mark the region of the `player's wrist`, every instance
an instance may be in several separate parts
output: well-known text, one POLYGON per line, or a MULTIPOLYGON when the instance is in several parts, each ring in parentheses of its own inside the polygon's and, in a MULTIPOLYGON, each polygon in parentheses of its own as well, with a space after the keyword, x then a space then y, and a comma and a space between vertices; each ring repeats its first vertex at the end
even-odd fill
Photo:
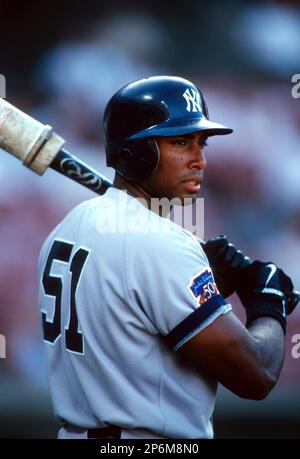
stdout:
POLYGON ((253 322, 259 318, 264 317, 270 317, 278 321, 282 327, 285 335, 286 333, 286 302, 285 300, 273 295, 266 296, 255 293, 251 298, 247 298, 247 300, 241 301, 246 311, 246 325, 247 327, 253 322))

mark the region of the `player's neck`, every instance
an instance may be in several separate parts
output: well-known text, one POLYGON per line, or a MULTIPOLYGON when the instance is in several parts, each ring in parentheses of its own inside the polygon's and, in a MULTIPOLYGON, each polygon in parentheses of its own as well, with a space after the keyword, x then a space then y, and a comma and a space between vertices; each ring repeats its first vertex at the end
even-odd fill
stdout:
POLYGON ((164 210, 161 204, 155 205, 157 200, 151 200, 151 196, 139 185, 135 182, 131 182, 116 174, 113 182, 113 186, 118 189, 125 191, 130 195, 140 200, 140 202, 145 203, 145 206, 150 210, 156 213, 162 217, 164 217, 169 213, 170 209, 169 206, 166 212, 164 210))

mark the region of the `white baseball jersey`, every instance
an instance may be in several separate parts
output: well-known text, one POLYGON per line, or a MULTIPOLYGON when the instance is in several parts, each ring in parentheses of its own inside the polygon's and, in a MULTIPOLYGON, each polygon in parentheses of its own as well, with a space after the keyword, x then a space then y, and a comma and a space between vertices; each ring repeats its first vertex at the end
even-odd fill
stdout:
POLYGON ((149 210, 136 199, 117 189, 111 187, 105 195, 82 203, 70 212, 45 241, 40 255, 39 266, 40 288, 39 301, 42 317, 48 368, 48 379, 55 413, 59 420, 84 429, 102 427, 112 424, 128 429, 146 429, 159 436, 170 438, 211 438, 213 434, 211 422, 215 399, 217 383, 205 374, 182 354, 176 352, 183 344, 217 318, 231 309, 218 292, 206 257, 197 239, 190 233, 166 218, 162 218, 149 210))

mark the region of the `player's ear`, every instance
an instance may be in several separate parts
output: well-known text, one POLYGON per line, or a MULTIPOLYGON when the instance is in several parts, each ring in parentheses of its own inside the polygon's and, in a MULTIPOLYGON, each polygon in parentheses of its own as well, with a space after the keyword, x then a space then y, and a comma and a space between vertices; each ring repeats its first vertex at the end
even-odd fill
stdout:
POLYGON ((112 166, 121 176, 128 180, 143 180, 152 174, 158 165, 159 159, 159 151, 156 143, 150 138, 140 138, 142 139, 129 140, 125 140, 121 142, 112 142, 106 145, 106 149, 109 150, 109 155, 110 159, 107 163, 108 166, 112 166))

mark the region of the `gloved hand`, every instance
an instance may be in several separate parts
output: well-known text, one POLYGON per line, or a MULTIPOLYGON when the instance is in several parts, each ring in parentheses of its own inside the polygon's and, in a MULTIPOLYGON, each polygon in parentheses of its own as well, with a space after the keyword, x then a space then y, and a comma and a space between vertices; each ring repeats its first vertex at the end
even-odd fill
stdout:
POLYGON ((229 243, 226 236, 222 235, 218 237, 210 239, 206 242, 201 242, 202 247, 208 259, 213 272, 217 287, 224 298, 229 296, 236 291, 239 281, 240 274, 247 265, 251 263, 250 258, 246 256, 232 244, 229 243))
POLYGON ((268 316, 274 318, 280 322, 284 331, 286 331, 286 315, 291 313, 298 303, 300 297, 299 292, 293 292, 293 284, 290 278, 284 272, 284 271, 271 262, 266 263, 256 260, 246 267, 239 279, 239 284, 237 291, 242 303, 246 310, 247 318, 247 325, 260 317, 268 316))

